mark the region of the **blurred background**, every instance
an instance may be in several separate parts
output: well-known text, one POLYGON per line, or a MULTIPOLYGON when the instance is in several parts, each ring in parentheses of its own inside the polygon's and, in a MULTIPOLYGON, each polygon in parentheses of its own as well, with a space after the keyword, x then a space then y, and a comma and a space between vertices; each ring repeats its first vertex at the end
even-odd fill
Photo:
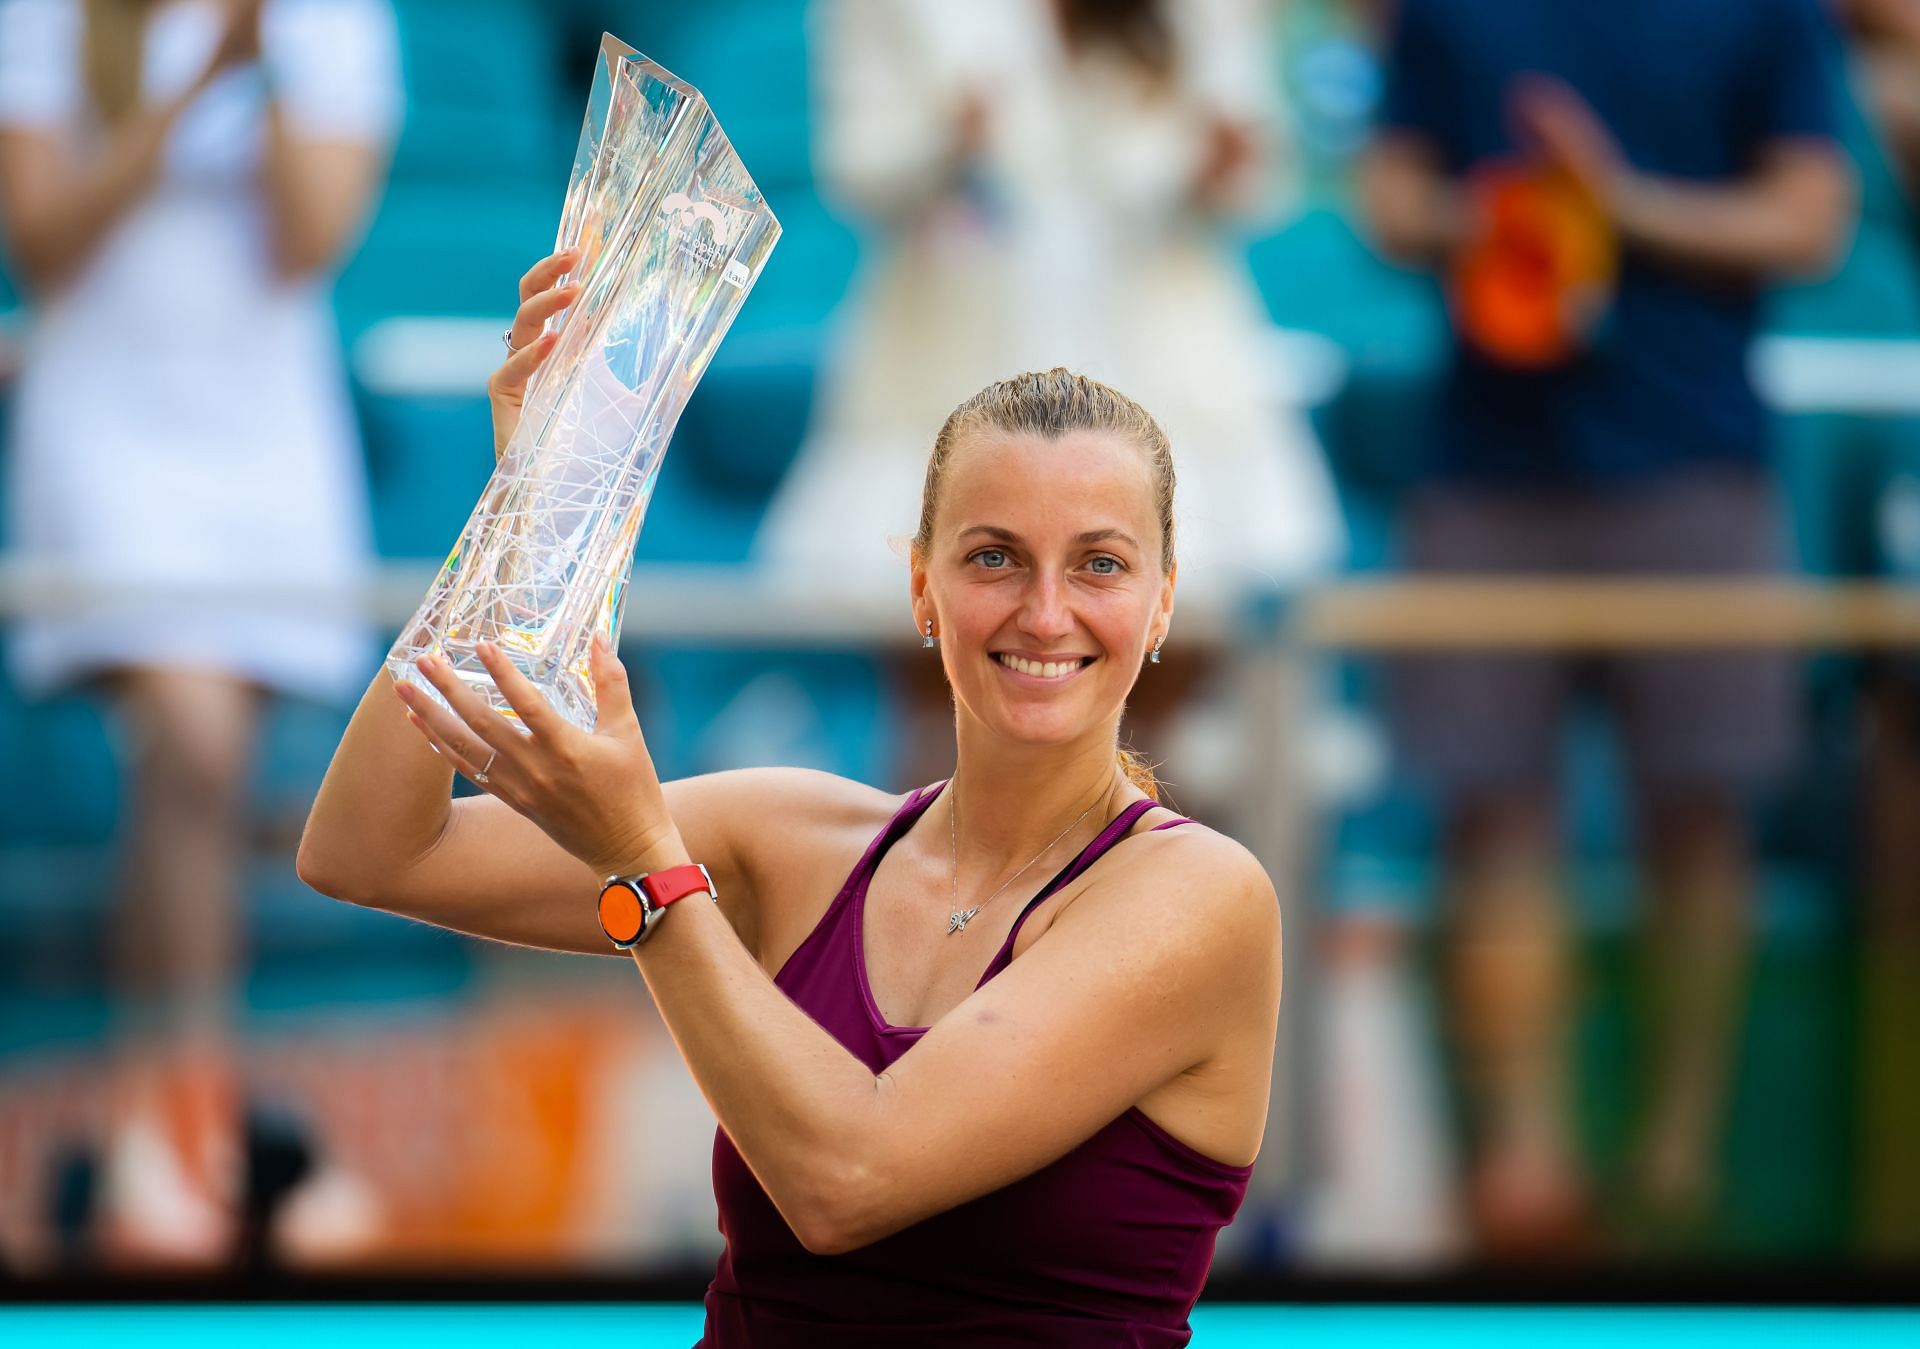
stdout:
MULTIPOLYGON (((1058 360, 1110 379, 1168 420, 1183 478, 1192 562, 1165 664, 1145 672, 1134 733, 1178 807, 1253 845, 1287 905, 1290 971, 1270 1133, 1245 1210, 1220 1239, 1217 1274, 1352 1271, 1418 1279, 1514 1260, 1603 1275, 1686 1266, 1879 1267, 1920 1253, 1920 663, 1920 245, 1909 192, 1920 157, 1920 5, 1894 0, 1650 6, 1526 5, 1310 0, 956 6, 728 0, 681 6, 572 0, 297 0, 236 39, 219 2, 159 5, 146 53, 183 111, 145 150, 155 165, 62 219, 21 195, 72 188, 14 154, 0 308, 7 533, 0 546, 0 1263, 29 1273, 100 1266, 103 1211, 164 1234, 193 1228, 195 1168, 205 1044, 236 1062, 254 1117, 240 1139, 275 1261, 303 1268, 707 1273, 719 1249, 708 1170, 713 1123, 627 965, 489 946, 315 895, 293 873, 298 831, 357 693, 457 535, 493 467, 485 386, 522 272, 550 249, 600 33, 609 29, 702 90, 785 230, 680 424, 642 533, 623 646, 663 776, 786 762, 903 790, 942 775, 944 697, 916 656, 899 549, 939 418, 986 379, 1058 360), (76 428, 59 409, 96 402, 144 428, 177 414, 140 390, 195 340, 125 298, 192 281, 191 316, 267 346, 278 302, 218 280, 236 248, 217 224, 140 212, 221 197, 274 238, 344 202, 270 290, 322 294, 326 349, 287 338, 336 428, 309 479, 240 453, 211 462, 96 419, 76 428), (200 508, 252 511, 275 567, 226 553, 154 600, 148 550, 74 550, 127 534, 191 540, 200 508), (161 926, 218 951, 194 1008, 117 956, 152 884, 173 889, 161 926), (163 635, 125 652, 64 624, 76 594, 111 626, 196 587, 231 607, 240 637, 163 635), (1545 52, 1574 53, 1529 111, 1463 102, 1545 52), (147 1132, 116 1124, 129 1044, 147 1067, 147 1132), (242 675, 234 685, 99 677, 128 666, 242 675), (195 474, 247 481, 245 500, 208 503, 195 474), (187 10, 205 21, 168 48, 160 18, 187 10), (229 652, 280 642, 285 669, 229 652)), ((74 16, 115 7, 12 0, 0 8, 0 131, 115 145, 97 71, 84 107, 74 16)), ((306 398, 229 367, 207 396, 306 398)))

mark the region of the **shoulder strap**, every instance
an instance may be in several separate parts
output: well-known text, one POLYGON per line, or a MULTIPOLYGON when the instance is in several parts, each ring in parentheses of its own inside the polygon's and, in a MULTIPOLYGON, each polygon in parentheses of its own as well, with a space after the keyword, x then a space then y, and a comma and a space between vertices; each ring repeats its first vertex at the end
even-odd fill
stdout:
POLYGON ((1153 799, 1144 799, 1128 806, 1112 821, 1029 901, 1015 920, 1006 939, 976 986, 983 984, 1006 965, 1025 920, 1040 903, 1081 874, 1130 831, 1143 815, 1160 806, 1153 799))
POLYGON ((1127 807, 1029 902, 1028 909, 1075 879, 1129 832, 1141 817, 1150 811, 1159 807, 1159 803, 1151 799, 1143 799, 1127 807))
POLYGON ((870 843, 850 874, 843 888, 844 892, 863 882, 877 866, 880 856, 922 815, 948 783, 944 781, 914 791, 870 843))

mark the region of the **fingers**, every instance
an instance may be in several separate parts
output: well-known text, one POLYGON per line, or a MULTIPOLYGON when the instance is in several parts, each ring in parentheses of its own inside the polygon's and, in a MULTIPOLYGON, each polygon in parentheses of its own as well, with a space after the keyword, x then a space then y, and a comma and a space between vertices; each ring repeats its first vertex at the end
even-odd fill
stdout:
POLYGON ((519 279, 519 298, 524 302, 540 292, 547 290, 576 263, 580 255, 577 247, 552 254, 536 263, 519 279))
POLYGON ((536 736, 552 736, 562 727, 570 726, 551 707, 535 685, 492 642, 481 642, 475 650, 483 666, 493 678, 496 686, 525 727, 536 736))
POLYGON ((591 653, 591 670, 595 685, 597 711, 596 732, 620 736, 639 731, 638 722, 625 669, 603 636, 595 635, 591 653))
POLYGON ((426 721, 430 729, 467 761, 486 765, 490 751, 498 751, 503 761, 515 762, 522 748, 522 735, 483 698, 455 674, 442 656, 421 657, 416 667, 449 706, 442 707, 404 682, 395 684, 408 708, 426 721))
MULTIPOLYGON (((477 763, 449 742, 415 709, 422 704, 432 705, 430 701, 421 696, 417 690, 403 683, 396 683, 395 687, 407 707, 407 718, 434 750, 460 773, 473 781, 481 771, 488 771, 485 766, 493 751, 485 749, 477 763)), ((490 783, 476 783, 484 789, 491 787, 490 783)))
POLYGON ((512 397, 521 393, 536 371, 552 353, 557 343, 559 333, 548 333, 517 349, 498 367, 488 381, 489 395, 512 397))
POLYGON ((509 330, 512 347, 519 351, 538 341, 548 320, 578 298, 582 288, 578 283, 540 291, 524 300, 517 312, 509 330))

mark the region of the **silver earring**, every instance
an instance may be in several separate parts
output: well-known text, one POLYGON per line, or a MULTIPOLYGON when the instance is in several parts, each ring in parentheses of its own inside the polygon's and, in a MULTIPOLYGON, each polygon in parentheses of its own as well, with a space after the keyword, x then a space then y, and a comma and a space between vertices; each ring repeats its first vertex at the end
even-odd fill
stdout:
POLYGON ((1163 636, 1156 641, 1148 656, 1149 663, 1159 664, 1161 659, 1160 654, 1160 648, 1165 639, 1163 636))
POLYGON ((925 622, 925 632, 923 638, 923 648, 932 649, 938 644, 933 633, 934 621, 930 619, 925 622))

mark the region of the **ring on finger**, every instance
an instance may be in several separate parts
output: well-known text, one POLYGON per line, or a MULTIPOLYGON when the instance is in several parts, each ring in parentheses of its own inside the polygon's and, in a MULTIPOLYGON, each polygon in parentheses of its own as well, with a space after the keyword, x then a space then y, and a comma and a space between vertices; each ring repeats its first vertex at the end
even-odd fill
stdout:
POLYGON ((486 785, 489 780, 489 773, 498 755, 498 749, 494 748, 486 763, 478 772, 473 775, 473 779, 477 784, 486 785))
POLYGON ((502 332, 502 342, 509 354, 516 354, 524 348, 514 346, 511 340, 512 332, 512 325, 502 332))

